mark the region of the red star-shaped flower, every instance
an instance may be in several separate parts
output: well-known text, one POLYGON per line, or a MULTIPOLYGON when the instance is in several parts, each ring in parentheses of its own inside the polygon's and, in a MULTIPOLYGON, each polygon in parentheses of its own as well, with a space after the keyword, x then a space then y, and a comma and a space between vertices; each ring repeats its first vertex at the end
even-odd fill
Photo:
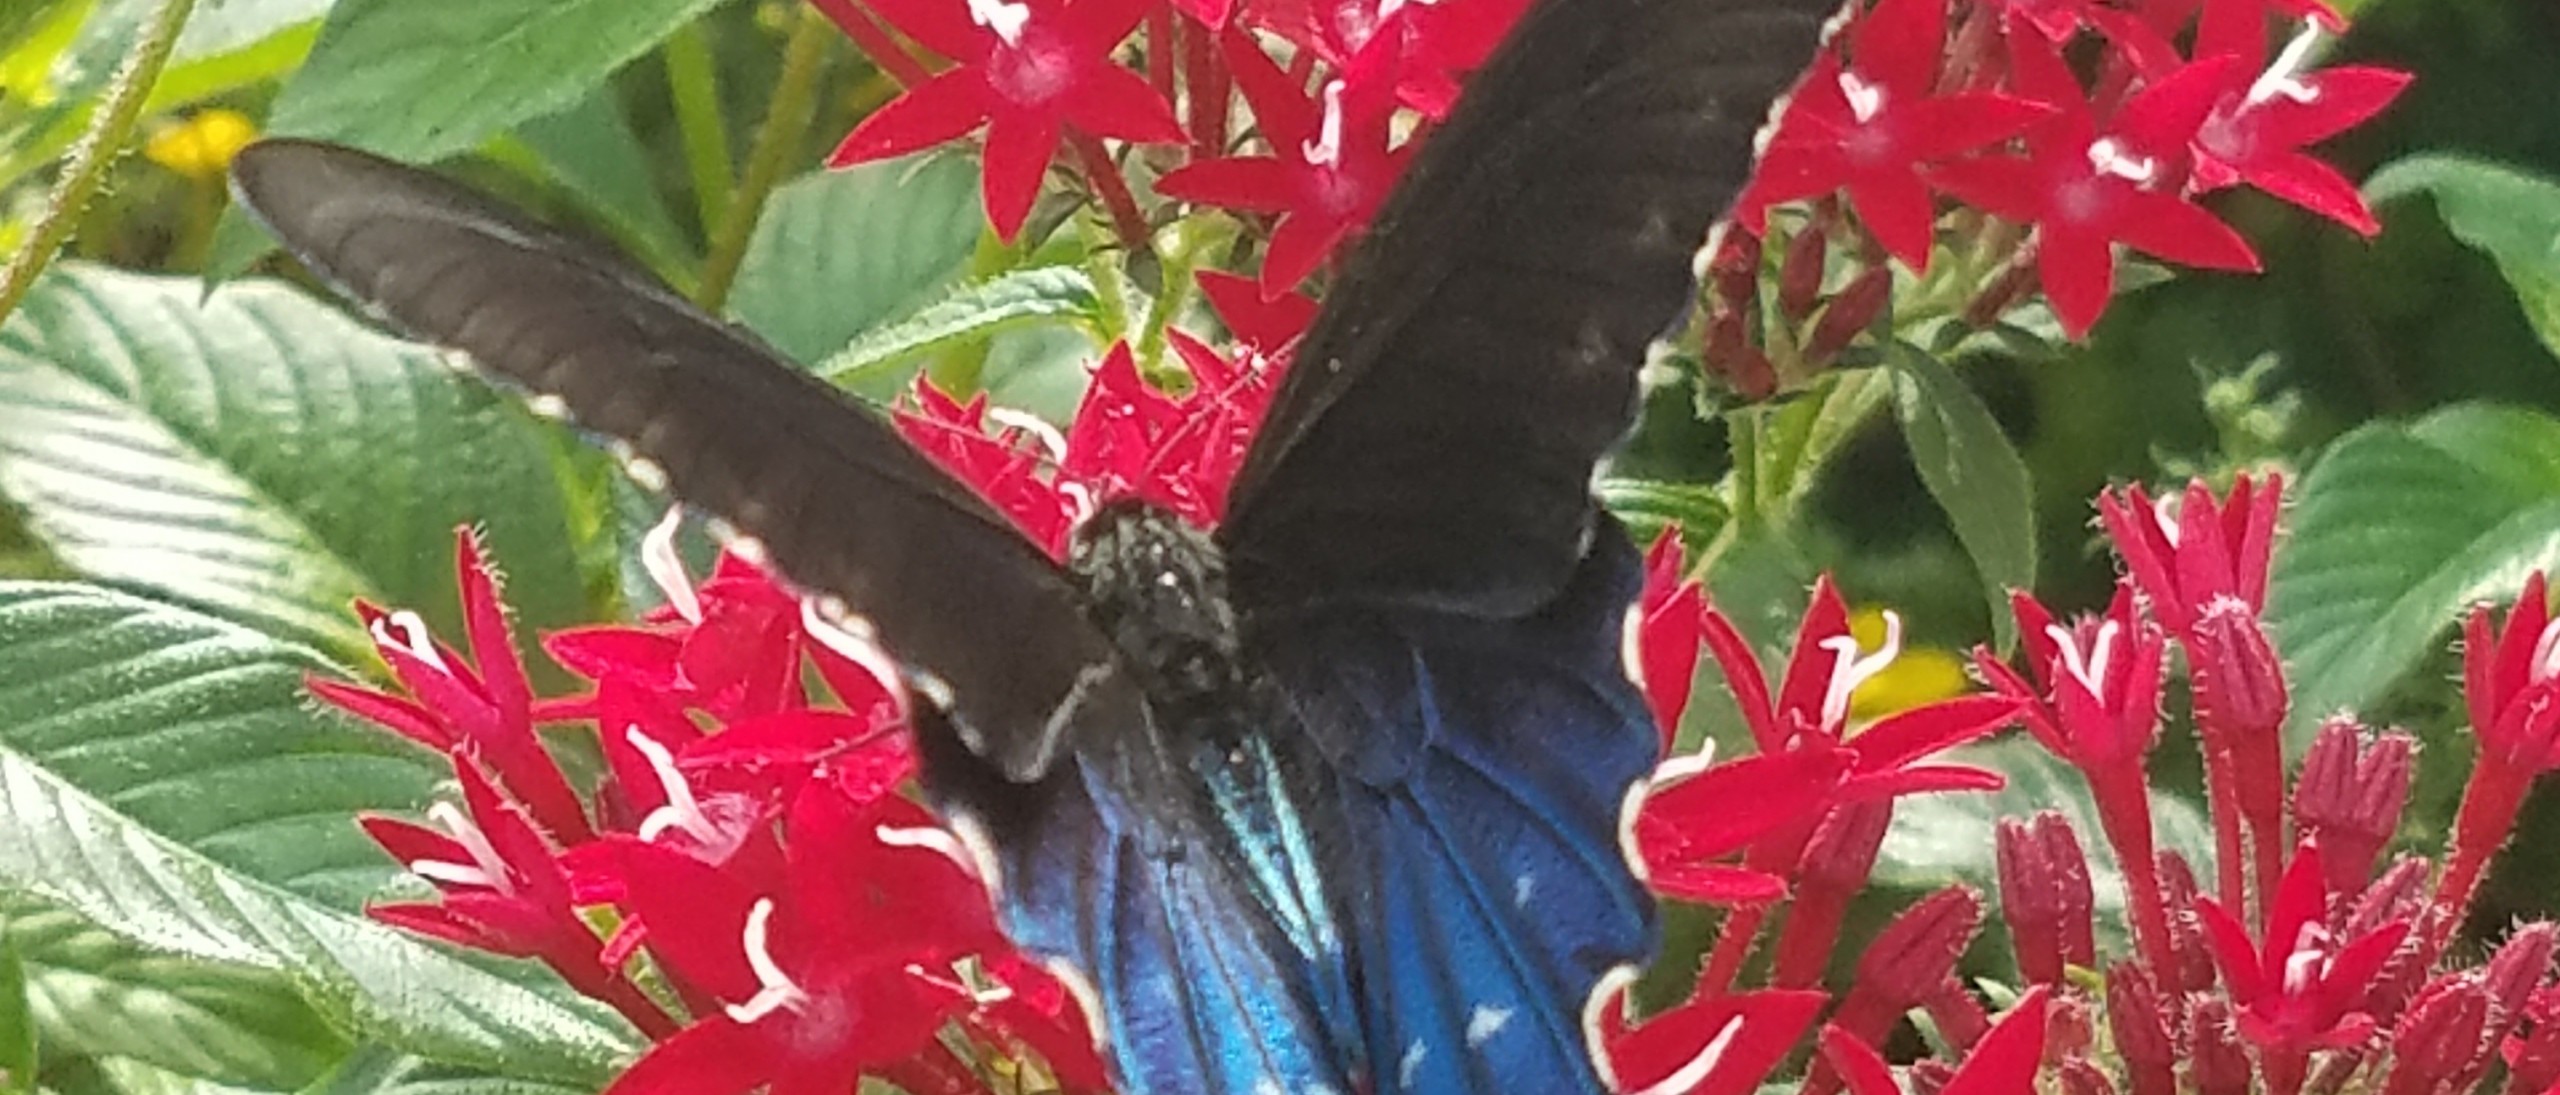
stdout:
POLYGON ((922 150, 986 126, 983 200, 992 225, 1009 241, 1020 231, 1067 125, 1093 136, 1145 142, 1175 142, 1182 136, 1170 108, 1146 80, 1114 63, 1111 54, 1149 9, 1153 0, 873 0, 872 8, 910 37, 960 64, 910 89, 857 125, 828 159, 836 168, 922 150))
POLYGON ((2271 1089, 2281 1095, 2299 1091, 2309 1053, 2316 1050, 2359 1045, 2373 1033, 2376 1021, 2362 1010, 2367 990, 2410 930, 2407 921, 2393 921, 2352 939, 2340 940, 2326 922, 2328 895, 2316 845, 2301 846, 2271 903, 2263 946, 2255 943, 2237 916, 2210 898, 2199 900, 2197 910, 2208 932, 2207 939, 2231 995, 2239 1034, 2260 1049, 2271 1089))
POLYGON ((2196 61, 2154 82, 2130 99, 2103 128, 2084 93, 2052 45, 2030 38, 2014 48, 2016 84, 2024 95, 2055 105, 2057 114, 2030 130, 2025 157, 1990 157, 1946 165, 1935 172, 1934 181, 1969 204, 2037 227, 2037 270, 2056 314, 2072 337, 2084 335, 2102 313, 2113 287, 2114 245, 2119 243, 2156 257, 2201 268, 2255 271, 2259 260, 2236 231, 2179 194, 2187 148, 2238 60, 2225 56, 2196 61))
POLYGON ((2300 70, 2320 34, 2316 21, 2309 21, 2268 69, 2251 77, 2249 70, 2264 54, 2263 0, 2210 0, 2198 37, 2197 55, 2239 57, 2244 64, 2228 71, 2215 105, 2197 130, 2192 145, 2195 189, 2204 192, 2244 183, 2370 236, 2380 228, 2352 181, 2302 150, 2361 123, 2383 110, 2413 78, 2409 73, 2372 66, 2345 66, 2306 73, 2300 70))
POLYGON ((1264 296, 1276 296, 1303 280, 1374 216, 1410 157, 1411 143, 1391 148, 1390 124, 1395 106, 1391 73, 1360 64, 1325 85, 1318 98, 1312 99, 1239 30, 1230 29, 1222 44, 1237 85, 1250 105, 1270 153, 1196 161, 1162 177, 1157 191, 1186 201, 1279 216, 1260 275, 1264 296))
POLYGON ((1847 66, 1827 53, 1801 86, 1760 169, 1753 190, 1754 205, 1793 200, 1844 188, 1872 234, 1890 253, 1915 269, 1926 269, 1937 211, 1919 169, 2010 137, 2050 111, 2036 103, 1993 92, 1933 93, 1942 59, 1948 0, 1883 0, 1851 31, 1847 66))

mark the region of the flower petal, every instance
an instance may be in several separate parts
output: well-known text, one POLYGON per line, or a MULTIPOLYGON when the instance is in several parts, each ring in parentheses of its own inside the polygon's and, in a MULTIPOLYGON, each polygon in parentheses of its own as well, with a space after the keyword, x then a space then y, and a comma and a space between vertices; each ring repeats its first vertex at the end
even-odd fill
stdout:
POLYGON ((980 70, 960 67, 908 90, 861 121, 826 159, 829 167, 839 168, 905 154, 956 140, 988 120, 996 99, 980 70))

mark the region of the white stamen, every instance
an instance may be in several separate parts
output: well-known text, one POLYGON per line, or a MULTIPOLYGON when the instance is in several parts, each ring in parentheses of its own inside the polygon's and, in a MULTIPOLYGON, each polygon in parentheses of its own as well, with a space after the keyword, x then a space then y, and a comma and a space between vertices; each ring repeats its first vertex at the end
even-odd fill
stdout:
POLYGON ((2155 523, 2168 545, 2174 548, 2178 546, 2180 535, 2179 508, 2180 495, 2167 493, 2153 502, 2152 513, 2155 523))
POLYGON ((1860 123, 1870 122, 1878 115, 1883 104, 1885 93, 1882 87, 1869 83, 1850 71, 1844 70, 1838 76, 1838 85, 1852 112, 1853 117, 1860 123))
POLYGON ((2091 142, 2087 154, 2092 168, 2097 174, 2118 177, 2137 184, 2148 184, 2158 175, 2158 163, 2153 158, 2133 153, 2114 137, 2103 137, 2091 142))
POLYGON ((1325 110, 1317 139, 1302 142, 1302 151, 1305 158, 1312 166, 1329 167, 1337 166, 1341 157, 1343 80, 1336 79, 1327 83, 1323 90, 1325 110))
POLYGON ((2283 981, 2285 994, 2296 997, 2308 990, 2315 976, 2325 976, 2332 962, 2329 952, 2330 935, 2323 925, 2315 921, 2302 924, 2285 961, 2283 981))
POLYGON ((1827 732, 1835 732, 1844 725, 1854 691, 1890 666, 1899 655, 1903 626, 1897 613, 1887 609, 1881 614, 1887 631, 1881 644, 1873 654, 1860 659, 1858 643, 1854 636, 1843 634, 1822 640, 1819 646, 1834 653, 1835 663, 1822 705, 1822 728, 1827 732))
POLYGON ((672 752, 659 742, 643 733, 636 724, 626 728, 624 739, 646 759, 668 802, 643 817, 638 830, 639 839, 652 843, 669 828, 681 829, 706 845, 714 842, 719 835, 677 766, 672 752))
POLYGON ((1717 745, 1712 737, 1701 741, 1699 749, 1692 753, 1669 758, 1659 764, 1651 777, 1651 787, 1656 790, 1666 788, 1698 774, 1713 765, 1717 745))
POLYGON ((398 648, 437 671, 450 676, 452 671, 443 661, 431 635, 422 620, 414 611, 402 609, 376 619, 369 630, 373 639, 379 644, 398 648))
POLYGON ((1021 43, 1021 33, 1031 14, 1027 3, 1009 3, 1002 0, 967 0, 967 6, 973 23, 990 29, 1009 48, 1018 48, 1021 43))
MULTIPOLYGON (((428 806, 427 815, 470 854, 473 862, 470 866, 453 865, 457 873, 448 880, 483 886, 509 894, 513 893, 505 862, 476 823, 462 810, 450 802, 438 802, 428 806), (465 880, 461 875, 474 869, 479 877, 465 880)), ((436 874, 428 871, 417 871, 414 864, 412 870, 434 881, 436 874)), ((438 861, 423 861, 432 865, 438 861)))
POLYGON ((2306 17, 2302 29, 2288 43, 2271 66, 2252 83, 2244 98, 2246 104, 2255 106, 2280 96, 2296 103, 2307 104, 2318 100, 2318 90, 2300 79, 2300 75, 2321 34, 2318 23, 2306 17))
POLYGON ((875 828, 875 836, 883 844, 893 847, 918 848, 938 853, 951 860, 974 878, 978 872, 978 862, 964 844, 950 832, 936 827, 897 827, 882 825, 875 828))
POLYGON ((2100 623, 2090 648, 2085 655, 2078 647, 2072 633, 2058 624, 2047 624, 2046 633, 2054 641, 2065 671, 2079 681, 2093 697, 2105 697, 2104 684, 2111 658, 2113 645, 2121 630, 2117 621, 2110 619, 2100 623))
POLYGON ((759 991, 743 1005, 724 1005, 724 1010, 734 1021, 744 1024, 753 1023, 777 1010, 798 1010, 808 1004, 807 994, 781 970, 769 951, 769 923, 774 907, 772 899, 760 897, 749 911, 742 937, 746 958, 760 985, 759 991))
POLYGON ((2528 670, 2528 682, 2539 684, 2560 677, 2560 618, 2556 618, 2545 625, 2539 635, 2528 670))
POLYGON ((1636 1095, 1673 1095, 1694 1090, 1709 1076, 1738 1035, 1744 1021, 1743 1016, 1737 1015, 1730 1019, 1698 1054, 1664 1080, 1641 1091, 1636 1095))
POLYGON ((897 663, 870 633, 867 626, 859 629, 830 620, 814 598, 803 598, 800 605, 804 631, 826 648, 865 670, 896 703, 900 720, 907 717, 906 689, 897 663))
POLYGON ((670 606, 688 623, 699 624, 703 618, 701 606, 676 544, 676 537, 682 518, 681 507, 671 506, 663 517, 643 536, 639 555, 644 570, 665 595, 670 606))
POLYGON ((1022 411, 1000 407, 989 407, 985 413, 988 420, 1005 427, 1021 430, 1030 434, 1040 442, 1052 462, 1063 462, 1067 455, 1067 440, 1057 429, 1036 416, 1022 411))

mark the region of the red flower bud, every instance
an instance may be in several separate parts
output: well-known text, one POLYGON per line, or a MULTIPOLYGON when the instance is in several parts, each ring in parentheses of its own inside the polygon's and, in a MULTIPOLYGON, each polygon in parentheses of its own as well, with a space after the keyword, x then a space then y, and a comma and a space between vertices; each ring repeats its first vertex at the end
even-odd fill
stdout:
POLYGON ((2163 901, 2167 907, 2170 939, 2174 966, 2166 987, 2179 992, 2203 991, 2215 983, 2216 973, 2206 933, 2196 911, 2199 889, 2193 869, 2177 852, 2162 852, 2156 860, 2163 901))
POLYGON ((2381 1095, 2429 1095, 2433 1092, 2466 1090, 2450 1084, 2477 1064, 2484 1067, 2495 1040, 2485 1037, 2492 1003, 2480 977, 2472 971, 2445 975, 2426 985, 2393 1030, 2391 1066, 2381 1095))
POLYGON ((1956 1066, 1935 1058, 1925 1058, 1912 1063, 1907 1074, 1913 1095, 1941 1095, 1956 1077, 1956 1066))
POLYGON ((1763 351, 1749 342, 1744 329, 1743 312, 1737 308, 1719 311, 1710 322, 1703 351, 1703 363, 1708 374, 1721 380, 1745 401, 1760 401, 1774 394, 1777 384, 1774 366, 1763 351))
POLYGON ((2226 596, 2208 604, 2184 638, 2192 668, 2196 718, 2201 734, 2235 743, 2247 736, 2279 733, 2290 703, 2283 668, 2254 610, 2245 602, 2226 596))
POLYGON ((2560 1081, 2560 990, 2546 990, 2537 994, 2525 1010, 2524 1018, 2529 1019, 2530 1032, 2508 1037, 2501 1049, 2509 1074, 2507 1090, 2520 1094, 2545 1092, 2560 1081))
POLYGON ((1797 898, 1778 946, 1772 982, 1778 988, 1810 987, 1819 981, 1838 939, 1841 922, 1851 899, 1866 885, 1893 814, 1891 800, 1841 805, 1830 812, 1818 826, 1800 858, 1796 880, 1797 898))
POLYGON ((2092 919, 2094 895, 2085 855, 2068 821, 2057 811, 2044 811, 2026 822, 2004 817, 1997 827, 1997 857, 2002 915, 2013 940, 2020 971, 2028 981, 2063 986, 2066 966, 2092 967, 2095 957, 2092 919))
POLYGON ((1829 362, 1860 333, 1868 328, 1888 305, 1893 281, 1891 267, 1879 265, 1864 272, 1833 297, 1804 343, 1803 356, 1806 361, 1817 364, 1829 362))
POLYGON ((2085 1058, 2075 1057, 2062 1061, 2059 1074, 2064 1095, 2116 1095, 2116 1089, 2105 1073, 2085 1058))
POLYGON ((1858 964, 1859 980, 1851 995, 1870 994, 1891 1003, 1894 1015, 1924 1001, 1948 975, 1979 927, 1982 912, 1979 898, 1972 889, 1959 885, 1945 888, 1909 906, 1879 933, 1858 964))
POLYGON ((2240 1039, 2230 1004, 2219 995, 2203 995, 2196 998, 2192 1012, 2190 1078, 2200 1095, 2248 1095, 2252 1088, 2252 1065, 2240 1039))
POLYGON ((1827 252, 1827 235, 1819 225, 1808 225, 1789 242, 1779 270, 1779 303, 1782 313, 1792 322, 1800 322, 1811 313, 1818 299, 1825 272, 1827 252))
POLYGON ((2408 797, 2416 743, 2409 735, 2395 731, 2372 735, 2352 719, 2341 717, 2324 722, 2302 764, 2293 795, 2293 811, 2304 836, 2318 841, 2332 892, 2353 892, 2370 874, 2382 849, 2396 831, 2408 797))
POLYGON ((1926 1009, 1944 1039, 1959 1051, 1971 1049, 1990 1028, 1990 1020, 1982 1006, 1958 979, 1951 977, 1943 981, 1925 1002, 1926 1009))
POLYGON ((2127 961, 2116 964, 2108 975, 2106 1003, 2107 1022, 2118 1052, 2126 1064, 2130 1095, 2174 1095, 2176 1088, 2174 1070, 2179 1054, 2174 1037, 2175 1015, 2139 963, 2127 961))

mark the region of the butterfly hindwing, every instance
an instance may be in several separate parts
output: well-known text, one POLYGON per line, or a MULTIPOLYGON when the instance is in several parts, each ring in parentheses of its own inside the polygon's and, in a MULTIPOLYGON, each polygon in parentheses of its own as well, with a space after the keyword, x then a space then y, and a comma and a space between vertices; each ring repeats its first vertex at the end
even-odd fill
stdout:
POLYGON ((1242 596, 1271 602, 1355 596, 1441 604, 1498 616, 1531 611, 1562 587, 1578 562, 1591 508, 1591 469, 1631 422, 1639 366, 1692 292, 1692 264, 1709 227, 1749 179, 1755 133, 1812 59, 1823 22, 1840 0, 1559 0, 1534 7, 1470 84, 1448 122, 1432 134, 1308 333, 1236 485, 1222 534, 1242 596))
POLYGON ((1658 740, 1640 696, 1618 662, 1618 635, 1641 573, 1634 553, 1613 521, 1606 525, 1565 591, 1544 610, 1498 626, 1426 609, 1328 610, 1276 621, 1259 636, 1303 723, 1329 759, 1339 845, 1323 873, 1332 881, 1348 963, 1357 973, 1365 1055, 1376 1091, 1442 1095, 1513 1088, 1521 1077, 1538 1077, 1540 1092, 1601 1092, 1583 1025, 1592 993, 1611 970, 1643 960, 1654 944, 1652 906, 1623 859, 1617 829, 1631 789, 1654 765, 1658 740))
POLYGON ((837 597, 876 629, 902 661, 933 679, 921 690, 949 700, 958 732, 1009 773, 1043 770, 1064 726, 1074 718, 1138 719, 1138 697, 1111 668, 1111 645, 1085 622, 1070 587, 1047 558, 966 487, 940 471, 881 422, 744 332, 707 315, 603 247, 532 221, 434 174, 337 145, 269 139, 241 151, 232 168, 235 194, 307 267, 402 330, 467 354, 476 365, 567 413, 580 427, 617 439, 689 504, 718 515, 761 543, 781 570, 805 589, 837 597), (989 643, 984 629, 1000 624, 1015 642, 989 643))

